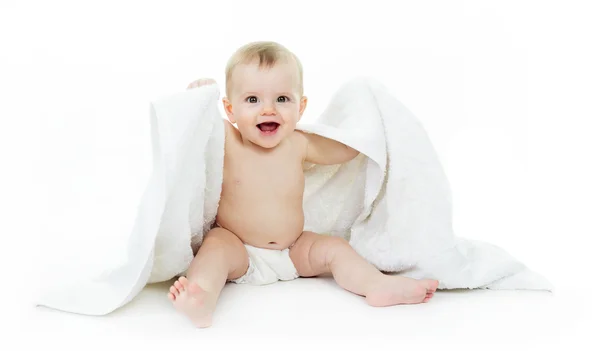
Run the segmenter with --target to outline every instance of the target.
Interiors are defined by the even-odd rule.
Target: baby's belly
[[[280,250],[290,247],[302,233],[304,225],[304,218],[302,206],[302,200],[291,202],[286,202],[282,205],[271,205],[263,203],[261,204],[244,205],[239,202],[228,201],[222,197],[217,214],[217,221],[218,225],[232,232],[236,235],[246,244],[257,247]]]

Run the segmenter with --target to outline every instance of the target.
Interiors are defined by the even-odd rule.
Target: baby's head
[[[285,138],[293,132],[305,109],[307,100],[303,93],[303,75],[301,63],[295,55],[283,46],[274,42],[266,42],[262,41],[247,44],[238,49],[229,60],[226,67],[226,96],[223,100],[224,108],[230,121],[237,124],[239,130],[245,140],[264,148],[271,148],[276,146]]]

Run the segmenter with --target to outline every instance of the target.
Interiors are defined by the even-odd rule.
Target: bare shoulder
[[[307,152],[307,148],[309,143],[309,140],[306,133],[302,131],[298,130],[295,130],[291,136],[291,140],[294,148],[299,152],[301,156],[303,161],[306,159]]]
[[[225,140],[226,142],[230,142],[236,140],[236,136],[237,136],[239,132],[227,119],[223,119],[224,126],[225,132]]]
[[[231,133],[231,128],[234,128],[230,122],[226,119],[224,118],[222,119],[225,129],[225,131],[226,135],[230,133]]]

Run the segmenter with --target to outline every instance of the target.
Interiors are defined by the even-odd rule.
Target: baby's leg
[[[246,249],[240,239],[228,230],[221,228],[214,228],[206,234],[198,251],[187,272],[187,277],[180,277],[170,289],[168,296],[178,310],[188,316],[197,327],[209,327],[212,323],[212,314],[215,309],[218,298],[223,287],[228,279],[236,279],[244,275],[248,267],[248,258]]]
[[[386,306],[400,304],[410,304],[426,302],[431,298],[438,285],[438,281],[425,279],[420,280],[399,276],[385,275],[359,255],[343,238],[320,235],[310,232],[304,232],[290,250],[290,256],[300,276],[306,277],[315,276],[325,273],[332,273],[335,280],[341,287],[356,294],[366,297],[367,303],[373,306]]]

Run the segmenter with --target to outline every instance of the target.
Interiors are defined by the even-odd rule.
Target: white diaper
[[[249,259],[249,266],[245,275],[235,280],[230,280],[238,284],[242,284],[246,283],[254,285],[264,285],[273,283],[279,280],[292,280],[298,278],[298,273],[289,255],[289,249],[279,250],[266,249],[245,245]]]

